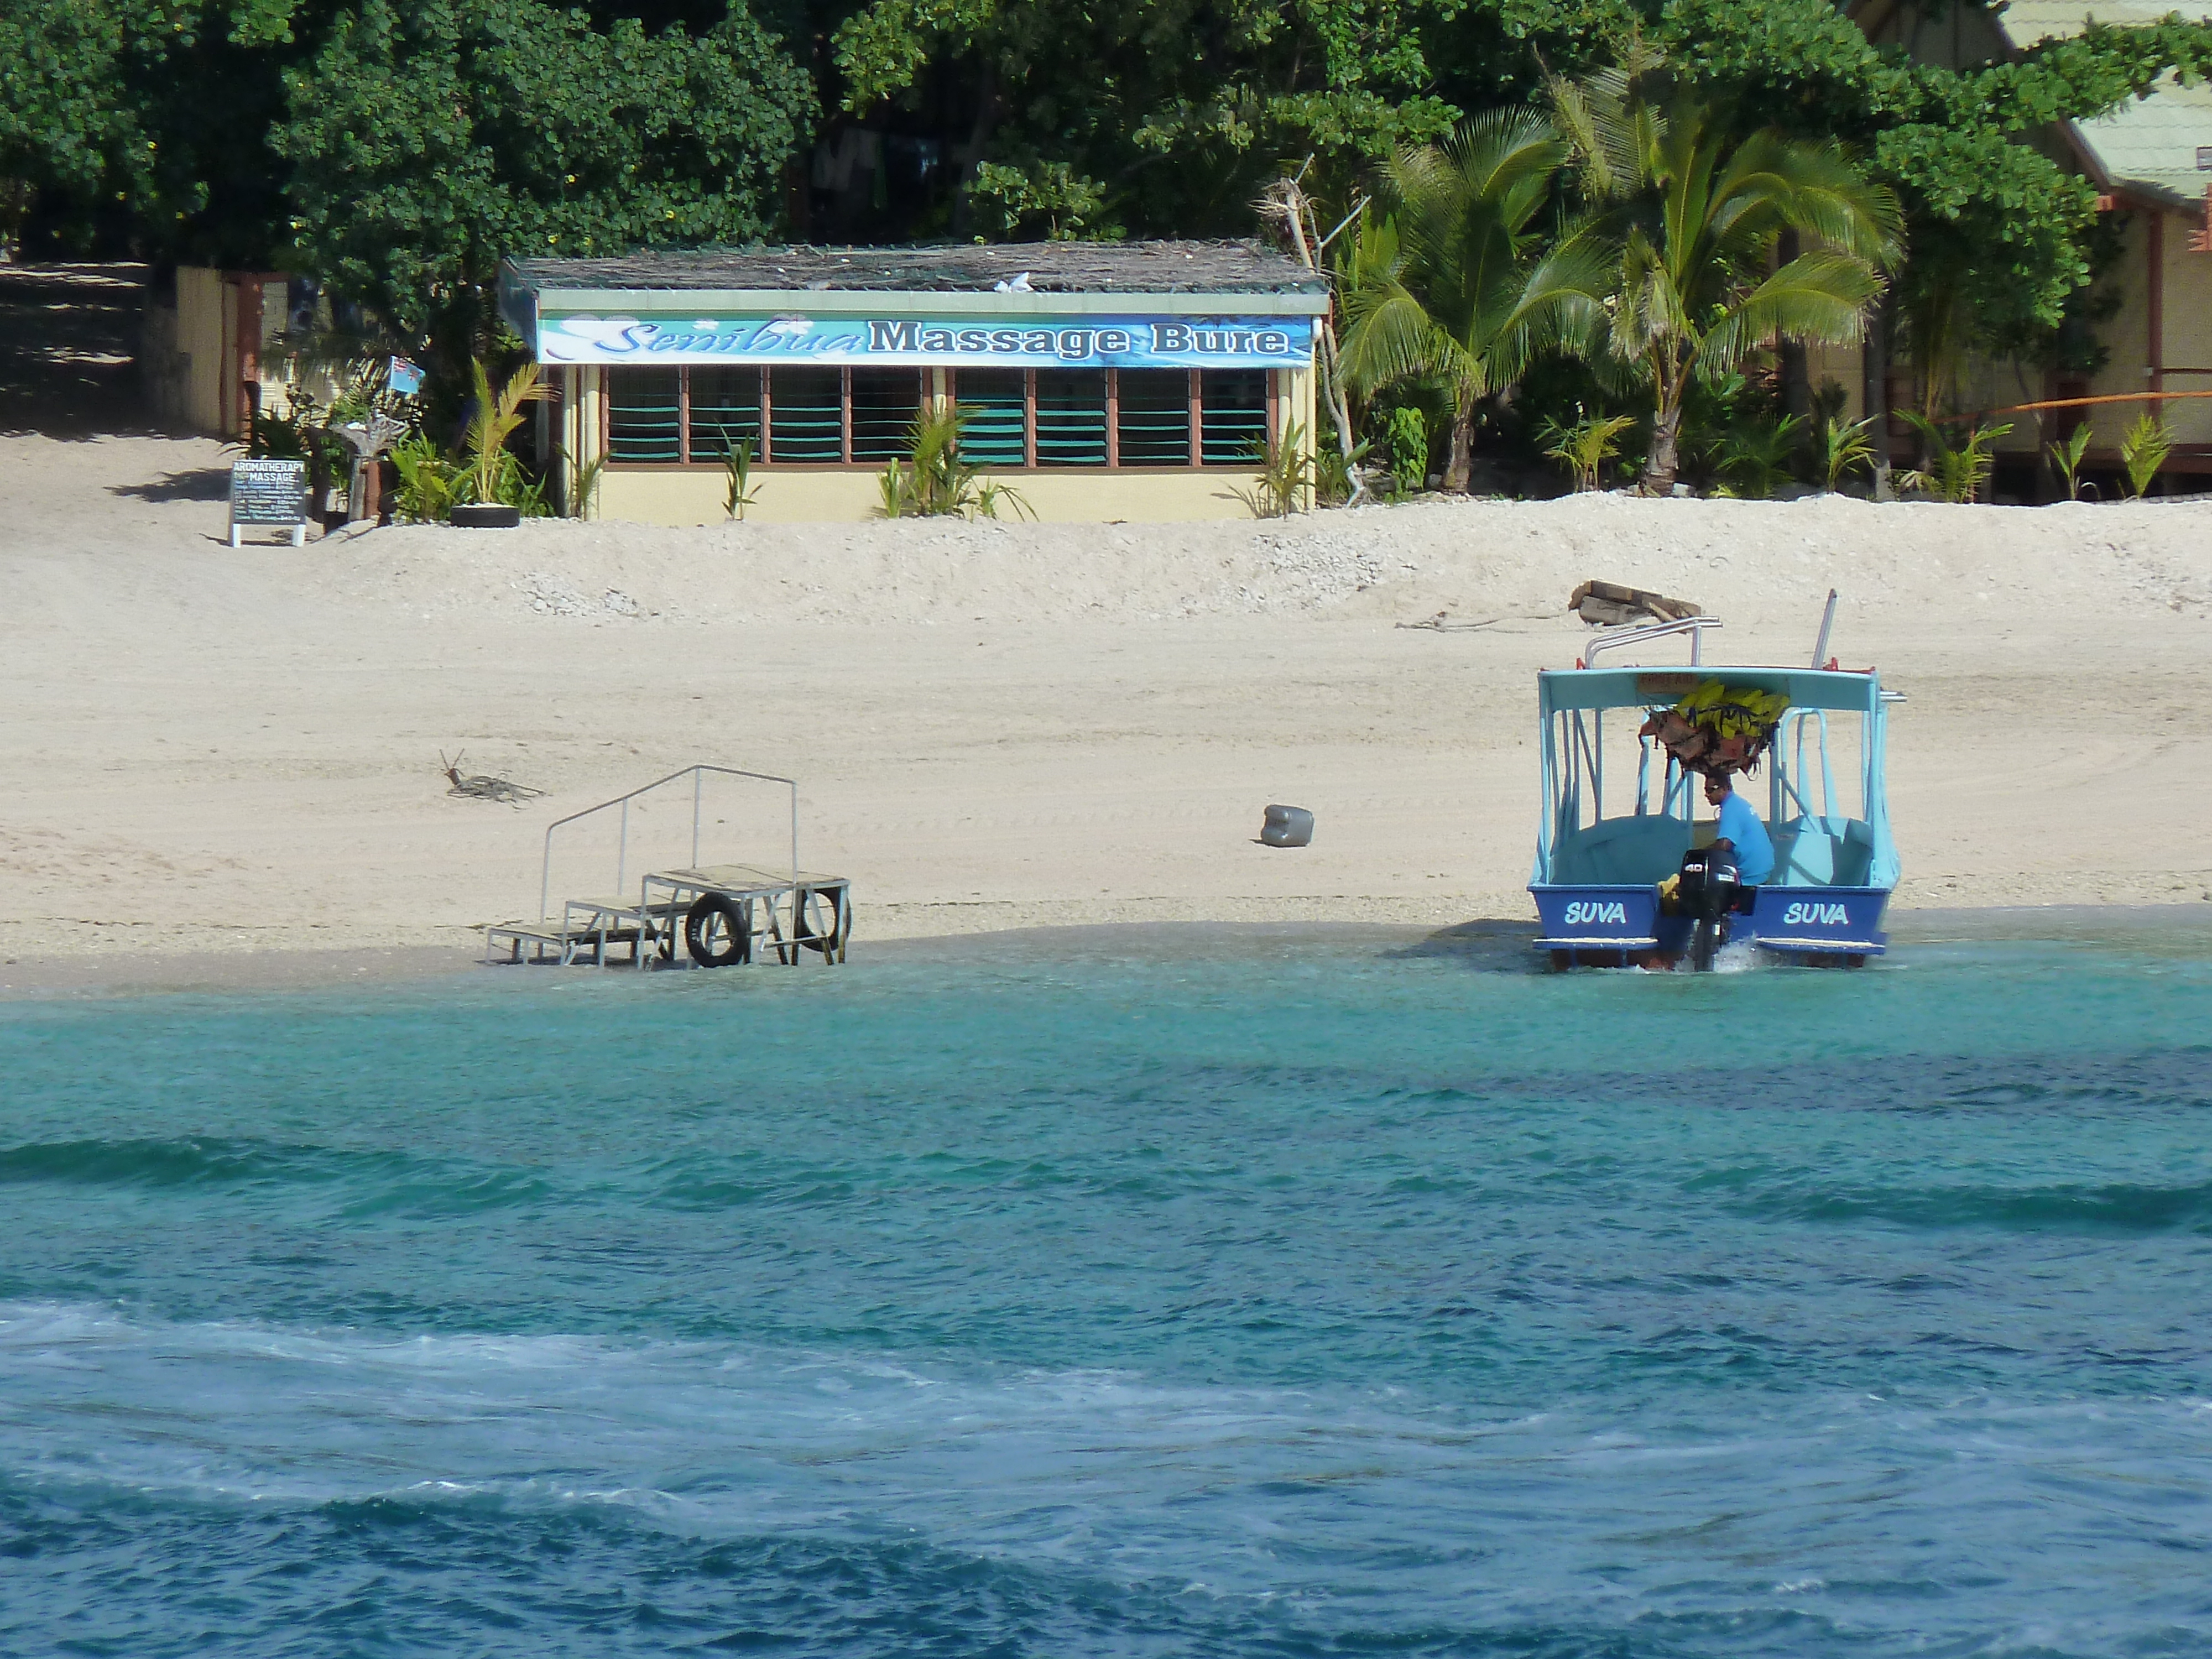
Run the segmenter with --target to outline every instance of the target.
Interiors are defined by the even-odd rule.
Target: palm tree
[[[1567,238],[1561,253],[1595,252],[1608,268],[1608,281],[1589,296],[1603,307],[1586,345],[1595,364],[1650,383],[1655,403],[1643,488],[1652,493],[1670,490],[1678,468],[1683,404],[1692,377],[1723,376],[1752,351],[1783,337],[1843,345],[1858,339],[1901,249],[1901,221],[1893,193],[1869,179],[1838,144],[1795,140],[1770,127],[1737,139],[1721,112],[1686,90],[1667,88],[1663,67],[1638,46],[1625,64],[1583,82],[1552,82],[1553,117],[1569,145],[1589,215]],[[1776,246],[1784,231],[1798,232],[1808,250],[1778,264]]]
[[[1402,149],[1384,167],[1383,211],[1364,216],[1338,274],[1346,321],[1340,354],[1346,378],[1364,395],[1392,385],[1424,384],[1443,386],[1451,400],[1451,426],[1444,487],[1464,491],[1468,483],[1475,419],[1483,401],[1506,388],[1578,307],[1586,308],[1592,273],[1571,258],[1531,259],[1540,233],[1532,228],[1549,202],[1569,150],[1541,112],[1505,108],[1472,118],[1444,143]]]

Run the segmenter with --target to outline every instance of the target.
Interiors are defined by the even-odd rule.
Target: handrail
[[[1771,744],[1774,777],[1782,789],[1795,799],[1802,817],[1814,817],[1806,795],[1805,739],[1808,722],[1818,722],[1818,750],[1823,799],[1821,817],[1833,817],[1837,814],[1836,794],[1828,739],[1827,710],[1817,708],[1790,708],[1778,722]],[[1793,757],[1786,771],[1781,763],[1785,724],[1794,742]]]
[[[555,832],[569,824],[614,807],[623,808],[615,891],[619,896],[625,889],[629,804],[636,798],[689,776],[694,782],[691,848],[691,865],[698,866],[703,775],[710,773],[784,785],[790,792],[792,884],[798,884],[798,807],[795,780],[708,763],[697,763],[621,795],[560,818],[546,827],[541,875],[540,921],[549,919],[550,858]]]
[[[1827,659],[1827,649],[1838,600],[1838,590],[1831,588],[1828,592],[1820,624],[1809,666],[1819,671]]]
[[[1686,632],[1691,635],[1691,666],[1701,666],[1702,631],[1723,625],[1719,618],[1705,614],[1647,623],[1604,629],[1584,649],[1577,666],[1591,668],[1599,652]]]

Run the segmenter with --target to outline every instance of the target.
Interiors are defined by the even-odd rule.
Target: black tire
[[[692,961],[701,967],[719,967],[750,962],[751,938],[744,906],[724,895],[708,892],[692,902],[684,918],[684,942]]]
[[[800,888],[795,895],[793,915],[793,945],[813,950],[826,958],[834,958],[842,947],[849,920],[836,890]],[[827,932],[821,931],[820,915],[826,913]]]

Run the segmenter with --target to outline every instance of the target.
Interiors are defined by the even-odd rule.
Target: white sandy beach
[[[453,947],[483,921],[535,914],[543,828],[557,817],[698,760],[799,778],[805,865],[854,878],[860,939],[1064,923],[1170,920],[1453,922],[1522,916],[1535,810],[1532,673],[1571,662],[1589,630],[1562,611],[1573,584],[1594,576],[1689,597],[1723,617],[1729,659],[1802,661],[1829,586],[1843,592],[1832,648],[1910,695],[1892,726],[1892,805],[1905,868],[1899,906],[2201,902],[2212,896],[2212,860],[2200,829],[2212,799],[2212,504],[2000,508],[1586,499],[1417,505],[1265,524],[1079,528],[909,522],[856,527],[534,526],[514,533],[391,527],[291,547],[223,544],[222,447],[204,439],[0,436],[0,583],[4,585],[1,953],[15,963],[225,951]],[[447,796],[439,752],[547,792],[522,810]],[[1307,850],[1255,845],[1261,806],[1277,799],[1312,807],[1320,829]],[[723,830],[761,858],[780,855],[773,801]],[[1401,628],[1442,612],[1468,629]]]

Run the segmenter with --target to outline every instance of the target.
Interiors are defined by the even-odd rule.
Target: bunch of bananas
[[[1790,704],[1787,695],[1728,686],[1717,679],[1705,682],[1674,706],[1674,711],[1693,723],[1708,727],[1721,736],[1740,736],[1771,729]]]
[[[1727,775],[1748,769],[1763,753],[1790,700],[1786,695],[1743,687],[1730,687],[1718,680],[1707,680],[1672,707],[1655,713],[1642,727],[1642,736],[1655,737],[1686,769],[1713,775]]]

